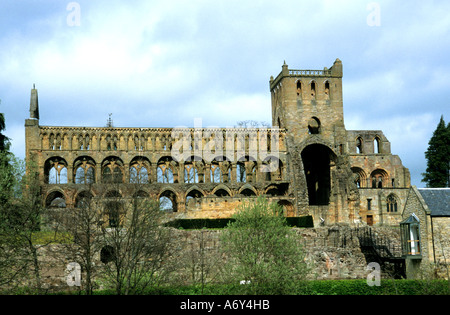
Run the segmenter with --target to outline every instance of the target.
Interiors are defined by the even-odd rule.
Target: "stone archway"
[[[331,149],[324,145],[320,144],[313,144],[304,148],[301,154],[307,186],[307,190],[309,201],[309,205],[330,205],[331,183],[331,162],[335,159],[335,155]]]

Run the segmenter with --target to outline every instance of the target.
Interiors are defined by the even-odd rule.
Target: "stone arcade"
[[[25,121],[26,139],[26,158],[38,167],[43,198],[46,207],[76,207],[82,197],[89,193],[97,196],[103,192],[101,186],[106,181],[117,183],[118,190],[113,193],[125,197],[134,183],[142,183],[140,195],[162,200],[165,209],[175,218],[229,218],[241,202],[263,195],[283,206],[286,216],[312,215],[315,226],[337,224],[399,225],[410,186],[410,175],[398,156],[391,154],[389,140],[378,130],[346,130],[344,123],[342,78],[343,68],[341,61],[337,58],[332,67],[321,70],[292,70],[285,64],[276,78],[270,77],[270,90],[272,102],[272,128],[240,128],[224,129],[189,128],[182,130],[156,127],[140,128],[118,128],[109,124],[105,127],[84,127],[40,126],[39,121],[38,93],[34,86],[31,92],[30,117]],[[179,133],[187,135],[182,141],[184,151],[181,159],[174,158],[173,154]],[[209,144],[209,155],[201,154]],[[273,162],[276,167],[264,169]],[[86,191],[87,183],[92,191]]]

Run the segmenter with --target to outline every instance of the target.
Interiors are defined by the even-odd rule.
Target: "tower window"
[[[314,99],[316,98],[316,84],[313,80],[311,83],[311,98]]]
[[[310,119],[308,125],[309,134],[319,134],[320,132],[320,122],[318,118],[314,117]]]
[[[330,85],[328,81],[326,81],[325,84],[325,98],[328,99],[330,98]]]

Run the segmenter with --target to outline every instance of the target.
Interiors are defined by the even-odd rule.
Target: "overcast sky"
[[[29,117],[30,90],[35,83],[39,93],[40,124],[59,126],[105,126],[110,112],[116,127],[164,127],[193,126],[195,118],[201,118],[204,127],[216,126],[229,127],[242,120],[271,121],[269,78],[279,74],[284,61],[293,69],[321,69],[331,66],[337,57],[343,61],[344,121],[347,130],[382,130],[391,143],[392,153],[400,156],[404,165],[410,169],[413,184],[422,187],[421,174],[426,169],[425,150],[442,114],[446,122],[450,122],[450,1],[393,1],[333,0],[251,1],[217,0],[213,1],[85,0],[74,1],[56,0],[0,0],[0,112],[5,113],[7,134],[12,140],[12,150],[19,157],[24,158],[24,120]]]

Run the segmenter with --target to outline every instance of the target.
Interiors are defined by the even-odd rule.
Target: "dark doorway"
[[[314,144],[305,148],[301,154],[307,183],[309,201],[309,205],[329,205],[330,200],[331,182],[330,164],[333,153],[328,147],[318,144]]]

